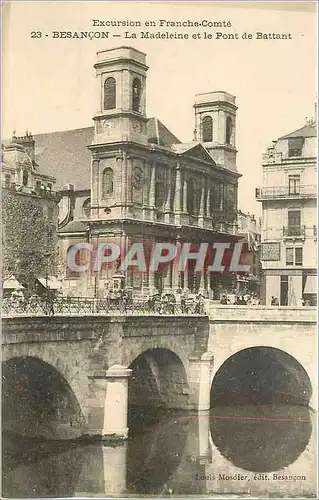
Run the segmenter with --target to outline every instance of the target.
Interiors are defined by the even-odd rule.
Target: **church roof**
[[[85,232],[87,228],[87,224],[86,223],[79,220],[75,220],[70,222],[64,226],[58,231],[61,233],[74,233]]]
[[[189,142],[187,143],[181,143],[175,144],[171,147],[179,154],[183,154],[183,153],[192,149],[201,144],[198,142]]]
[[[157,144],[157,145],[166,147],[170,147],[174,144],[181,142],[161,121],[156,118],[149,118],[147,124],[147,128],[148,142]]]
[[[68,183],[74,184],[77,190],[86,189],[90,189],[91,161],[90,151],[85,147],[92,143],[94,135],[94,127],[85,127],[87,128],[75,129],[66,131],[49,133],[34,135],[36,161],[39,166],[37,171],[48,173],[52,173],[56,178],[55,190],[62,189]]]
[[[64,188],[68,182],[74,184],[76,190],[90,189],[91,180],[91,156],[89,151],[86,146],[91,145],[94,137],[94,127],[87,127],[78,129],[34,135],[36,163],[38,164],[37,171],[40,173],[50,173],[56,177],[55,189],[58,190]],[[179,139],[157,118],[148,118],[147,127],[148,142],[169,148],[176,143],[180,143]]]
[[[316,127],[314,124],[308,123],[306,125],[299,129],[295,130],[295,131],[288,134],[279,138],[279,139],[300,138],[315,137],[317,136],[317,132]]]

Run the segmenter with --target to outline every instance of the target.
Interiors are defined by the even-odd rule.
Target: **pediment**
[[[213,159],[207,151],[201,144],[198,144],[188,149],[182,153],[183,156],[195,158],[202,160],[207,161],[216,165],[215,161]]]

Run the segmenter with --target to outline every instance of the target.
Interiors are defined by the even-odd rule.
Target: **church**
[[[56,189],[60,192],[59,215],[59,235],[61,255],[65,262],[68,249],[76,243],[88,242],[98,245],[104,242],[117,244],[126,249],[136,242],[142,242],[148,249],[157,242],[190,243],[195,247],[201,243],[236,242],[237,196],[239,174],[236,167],[236,105],[234,96],[224,91],[213,91],[195,96],[194,111],[195,130],[190,132],[190,142],[183,143],[156,117],[148,118],[146,107],[146,84],[148,67],[145,54],[131,47],[123,46],[98,52],[94,66],[97,80],[97,110],[93,119],[93,127],[34,136],[38,163],[56,176]],[[209,275],[205,271],[195,272],[191,261],[184,271],[178,271],[175,265],[167,266],[153,274],[137,272],[129,268],[120,278],[121,286],[129,287],[138,295],[148,295],[156,292],[186,290],[211,296],[211,289],[217,299],[235,277]],[[114,276],[118,276],[119,261],[98,271],[81,274],[67,269],[63,287],[73,295],[103,296],[105,289],[114,287]]]

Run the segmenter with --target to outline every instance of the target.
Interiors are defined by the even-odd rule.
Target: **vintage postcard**
[[[317,245],[317,119],[316,2],[222,2],[2,1],[2,282],[2,498],[159,498],[317,498]]]

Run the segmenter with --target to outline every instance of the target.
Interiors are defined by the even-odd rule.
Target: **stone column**
[[[190,360],[189,384],[191,392],[190,408],[200,412],[209,410],[210,406],[210,396],[211,378],[213,362],[213,355],[210,351],[198,356],[190,357],[189,362]]]
[[[117,496],[126,492],[126,464],[127,448],[126,443],[121,443],[117,446],[109,446],[103,445],[102,449],[103,455],[104,481],[104,489],[106,497],[112,495]]]
[[[202,180],[200,205],[199,214],[199,224],[202,228],[203,227],[205,212],[205,191],[204,180]]]
[[[174,208],[175,222],[176,224],[180,224],[181,201],[181,175],[180,166],[179,164],[177,165],[176,176],[175,192],[174,201]]]
[[[210,188],[209,186],[207,190],[206,207],[206,216],[209,217],[211,216],[211,212],[210,199]]]
[[[149,204],[151,213],[150,214],[152,219],[154,220],[155,210],[155,178],[156,174],[155,163],[154,161],[151,166],[151,174],[150,185],[149,200]]]
[[[206,463],[206,461],[210,456],[211,454],[209,438],[210,430],[210,416],[209,411],[205,411],[200,414],[198,418],[199,422],[199,459],[202,463]]]
[[[128,378],[131,374],[132,370],[128,369],[121,365],[116,364],[109,368],[105,376],[107,380],[107,385],[104,416],[103,437],[105,439],[111,438],[116,439],[126,439],[128,435],[127,419],[128,403]]]
[[[173,260],[172,265],[172,288],[176,294],[177,289],[181,288],[180,287],[179,280],[180,282],[180,271],[178,270],[181,251],[181,243],[179,238],[177,238],[176,243],[175,241],[177,251],[176,254],[176,258]]]
[[[206,294],[205,281],[204,276],[205,278],[205,269],[202,269],[200,272],[200,279],[199,288],[198,292],[204,296],[206,299]]]
[[[170,222],[171,204],[171,178],[172,178],[171,174],[171,170],[169,167],[167,170],[167,195],[165,207],[165,222],[169,223]]]
[[[187,181],[188,180],[184,179],[183,184],[183,212],[186,213],[187,213]]]

